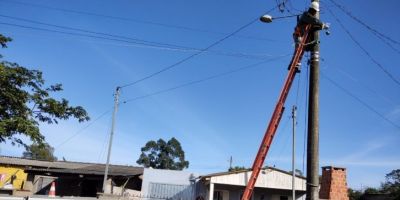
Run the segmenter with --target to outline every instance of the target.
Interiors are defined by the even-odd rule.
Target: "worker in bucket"
[[[314,1],[315,2],[312,2],[308,10],[298,17],[297,24],[295,28],[295,30],[293,34],[293,38],[295,43],[295,53],[298,46],[300,42],[304,42],[302,40],[304,36],[306,27],[307,25],[311,25],[310,33],[309,34],[307,40],[305,43],[304,51],[312,51],[314,45],[319,41],[315,41],[313,32],[318,31],[324,29],[326,30],[330,28],[328,23],[324,23],[317,18],[316,16],[319,11],[319,3]],[[298,72],[300,71],[301,61],[302,54],[296,66]],[[291,62],[290,63],[289,68],[290,70],[290,65],[292,64],[294,57],[293,57]]]

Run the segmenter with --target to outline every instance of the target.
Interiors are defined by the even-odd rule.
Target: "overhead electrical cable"
[[[356,17],[342,5],[338,4],[337,2],[333,0],[328,0],[331,2],[338,8],[348,15],[351,18],[372,32],[384,38],[393,43],[400,45],[400,42],[392,38],[381,32],[376,29],[373,28],[369,25],[358,18]]]
[[[63,29],[83,32],[90,34],[85,34],[72,32],[68,32],[50,29],[9,23],[0,22],[0,24],[22,28],[50,32],[72,35],[99,39],[108,40],[127,43],[132,44],[137,44],[136,48],[137,47],[149,47],[163,50],[167,50],[189,52],[198,52],[202,51],[201,49],[165,43],[151,41],[134,38],[118,35],[106,33],[77,28],[46,23],[27,19],[16,17],[9,16],[0,14],[0,17],[10,18],[11,19],[33,23],[43,25],[50,26]],[[234,52],[229,52],[208,50],[207,52],[219,55],[227,56],[244,58],[253,59],[264,59],[271,55],[265,54],[250,54]]]
[[[62,29],[70,30],[88,33],[93,34],[106,36],[118,38],[123,39],[134,40],[132,41],[143,42],[139,44],[147,43],[156,45],[167,46],[171,46],[179,48],[189,49],[189,48],[177,45],[163,43],[150,41],[140,39],[136,38],[128,37],[120,35],[112,34],[101,32],[84,29],[60,25],[42,22],[25,18],[17,17],[8,15],[0,14],[0,17],[26,22],[42,25],[54,27]]]
[[[360,81],[355,77],[349,73],[344,70],[339,68],[340,67],[334,67],[334,71],[335,70],[341,74],[346,77],[353,82],[371,92],[374,96],[379,97],[383,100],[384,100],[388,103],[389,103],[393,106],[397,106],[397,104],[395,101],[388,97],[373,89],[364,83]]]
[[[182,84],[174,87],[162,90],[157,91],[146,95],[140,96],[134,98],[128,99],[120,103],[124,104],[141,99],[142,99],[160,94],[166,93],[175,90],[186,87],[192,85],[208,81],[209,80],[215,79],[234,73],[247,69],[252,68],[265,63],[280,59],[281,58],[288,56],[289,54],[284,56],[280,56],[276,58],[246,66],[218,74],[201,79]],[[55,148],[58,148],[68,142],[88,128],[107,114],[111,112],[112,108],[110,108],[95,119],[89,124],[81,129],[71,136],[62,142],[55,146]]]
[[[192,81],[175,86],[165,89],[160,90],[155,92],[144,95],[139,96],[122,101],[123,104],[149,97],[169,92],[175,90],[183,88],[189,86],[197,84],[214,79],[215,79],[234,73],[241,71],[258,66],[265,63],[280,59],[281,58],[288,56],[289,54],[288,55],[279,57],[264,61],[249,65],[235,69],[220,73],[210,76],[200,79]]]
[[[202,50],[182,59],[175,63],[159,70],[144,77],[132,82],[121,86],[120,88],[128,87],[153,77],[166,71],[178,66],[179,65],[199,55],[222,42],[227,39],[244,29],[251,25],[255,22],[259,20],[259,17],[257,17],[229,34],[213,43]],[[274,10],[277,7],[275,7],[266,12],[268,13]]]
[[[328,7],[327,9],[334,18],[351,39],[364,53],[370,60],[384,72],[387,76],[388,77],[399,86],[400,86],[400,81],[393,75],[381,64],[374,58],[372,56],[361,44],[350,32],[344,25]]]
[[[223,35],[228,34],[222,32],[206,30],[202,29],[184,26],[169,24],[163,23],[144,20],[130,18],[103,14],[77,10],[61,8],[57,7],[49,6],[41,4],[12,0],[0,0],[0,1],[19,5],[34,7],[51,10],[54,10],[67,13],[71,13],[80,15],[84,15],[109,19],[137,23],[153,25],[170,28],[178,29],[195,32],[199,32]],[[256,40],[271,41],[276,41],[276,40],[251,36],[239,35],[235,35],[235,37],[240,38]]]
[[[110,131],[108,130],[106,130],[104,136],[101,147],[100,148],[98,159],[98,163],[102,162],[103,157],[104,157],[106,152],[107,138],[109,137]],[[111,130],[111,128],[112,118],[110,118],[109,123],[108,123]]]
[[[305,172],[305,168],[306,150],[306,145],[308,137],[308,133],[307,135],[308,129],[308,125],[307,127],[308,121],[308,108],[309,98],[309,78],[310,80],[309,73],[309,68],[307,64],[306,79],[306,83],[305,102],[304,111],[305,109],[304,115],[304,128],[303,143],[302,168],[302,170],[303,174],[307,174]],[[301,188],[304,189],[306,188]]]
[[[140,99],[171,91],[191,85],[192,85],[203,82],[220,77],[243,70],[249,68],[254,67],[267,62],[279,59],[289,55],[285,55],[281,56],[277,56],[277,58],[263,61],[258,63],[243,67],[237,69],[222,73],[218,74],[202,79],[190,82],[170,88],[152,93],[147,95],[141,96],[126,100],[122,103],[126,103]],[[55,146],[55,148],[59,148],[60,147],[71,140],[78,135],[91,126],[97,121],[99,120],[112,110],[111,108],[110,110],[108,110],[102,114],[89,124],[81,129],[71,136],[62,142]],[[63,32],[61,31],[32,27],[21,25],[17,25],[8,23],[4,23],[0,22],[0,24],[7,25],[22,26],[20,27],[42,30],[67,34],[77,34],[77,33]],[[251,24],[249,23],[236,31],[230,34],[231,35],[235,33],[236,32],[238,32],[249,25]],[[103,38],[104,37],[92,36],[91,37],[99,38]],[[78,35],[87,36],[87,35],[78,33],[78,34]],[[224,38],[218,41],[222,42]],[[226,37],[225,38],[229,37],[229,35]]]
[[[271,148],[271,150],[269,153],[271,156],[275,154],[276,155],[275,160],[275,162],[278,162],[282,160],[281,158],[282,158],[283,153],[286,148],[289,138],[292,135],[287,131],[286,130],[289,124],[291,117],[287,116],[286,115],[286,120],[283,124],[278,131],[282,134],[278,134],[274,137],[276,137],[274,141],[277,141],[273,144],[281,144],[280,148],[273,151],[271,151],[275,148]],[[278,145],[274,145],[272,146],[276,146]]]
[[[399,44],[399,43],[391,38],[392,37],[387,36],[384,34],[371,27],[364,22],[362,21],[358,18],[351,14],[352,13],[343,7],[345,6],[340,5],[337,3],[331,0],[331,2],[343,12],[355,21],[362,25],[363,26],[368,30],[375,36],[384,43],[390,48],[397,53],[400,54],[400,50],[393,45],[394,44]],[[393,43],[390,43],[391,42]]]
[[[159,45],[155,45],[151,44],[148,43],[125,40],[114,38],[105,37],[101,36],[86,34],[74,32],[69,32],[57,30],[50,29],[38,27],[29,26],[25,25],[17,24],[14,23],[0,22],[0,24],[4,25],[17,27],[21,28],[37,30],[49,32],[58,33],[69,35],[80,36],[98,39],[110,40],[113,41],[124,42],[128,43],[154,47],[167,48],[167,47]],[[190,50],[188,49],[181,49],[184,50]]]
[[[285,134],[286,132],[286,137],[281,139],[283,139],[285,140],[280,142],[283,142],[283,146],[281,146],[281,148],[278,154],[277,158],[278,162],[282,157],[283,153],[287,148],[286,148],[289,142],[291,134],[290,135],[288,130],[288,132],[284,131],[287,129],[289,123],[287,122],[291,121],[291,117],[287,116],[287,120],[285,124],[283,126],[281,130],[282,134]]]
[[[109,113],[111,113],[111,110],[113,109],[110,109],[104,112],[95,119],[88,124],[82,128],[66,139],[54,147],[56,149],[60,147],[71,140],[72,139],[83,132],[85,130],[93,125],[99,120]]]
[[[397,124],[388,118],[383,114],[378,111],[372,106],[367,103],[345,88],[336,82],[332,79],[327,76],[323,73],[321,72],[322,77],[323,77],[336,87],[341,90],[349,96],[356,100],[359,103],[369,110],[374,113],[381,118],[387,122],[400,130],[400,125]]]

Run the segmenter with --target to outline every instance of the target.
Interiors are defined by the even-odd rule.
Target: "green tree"
[[[369,187],[364,190],[364,194],[379,194],[380,192],[380,190],[376,188]]]
[[[300,176],[304,176],[302,171],[298,169],[295,169],[295,175]],[[292,174],[292,171],[289,171],[290,174]]]
[[[48,144],[46,143],[42,145],[34,144],[32,144],[28,146],[25,152],[23,152],[23,157],[26,158],[38,160],[55,161],[57,160],[57,156],[56,158],[53,154],[55,149]]]
[[[0,34],[0,46],[1,44],[2,48],[6,48],[7,46],[7,42],[9,42],[13,40],[9,37],[3,36],[5,35]]]
[[[360,200],[363,193],[360,191],[351,189],[350,187],[348,190],[348,192],[349,200]]]
[[[243,166],[233,166],[235,167],[231,167],[227,170],[230,172],[235,172],[240,171],[247,170],[249,169]]]
[[[185,160],[185,154],[183,150],[179,141],[173,137],[167,142],[162,139],[155,141],[152,140],[147,142],[145,146],[141,148],[141,154],[139,158],[136,162],[140,165],[142,165],[145,167],[151,167],[157,169],[162,169],[181,170],[189,167],[189,162]]]
[[[392,170],[392,171],[386,175],[386,181],[382,184],[381,188],[382,192],[391,194],[390,195],[390,196],[397,200],[400,200],[400,169]]]
[[[20,136],[23,135],[27,137],[36,144],[40,146],[44,145],[45,137],[41,134],[38,126],[40,122],[49,123],[58,123],[58,120],[65,120],[71,117],[76,118],[80,122],[89,120],[89,116],[83,107],[79,106],[74,107],[69,105],[69,102],[65,99],[57,100],[49,96],[52,93],[62,91],[62,84],[51,85],[47,87],[40,71],[36,70],[30,70],[17,64],[1,60],[0,63],[0,143],[10,140],[12,145],[19,144],[28,147]],[[0,34],[0,43],[3,48],[7,47],[7,42],[11,41],[11,39]]]

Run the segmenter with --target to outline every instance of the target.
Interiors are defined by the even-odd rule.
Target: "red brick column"
[[[322,167],[322,174],[321,185],[320,189],[319,194],[320,199],[339,200],[349,200],[348,194],[347,191],[347,186],[346,169],[344,168],[328,166],[326,167]]]

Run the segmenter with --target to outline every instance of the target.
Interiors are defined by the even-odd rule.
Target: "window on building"
[[[288,196],[280,196],[280,200],[288,200]]]
[[[223,200],[223,195],[222,191],[214,191],[213,200]]]
[[[244,191],[241,191],[239,196],[239,200],[241,200],[243,196]],[[254,192],[251,197],[251,200],[254,200]]]

